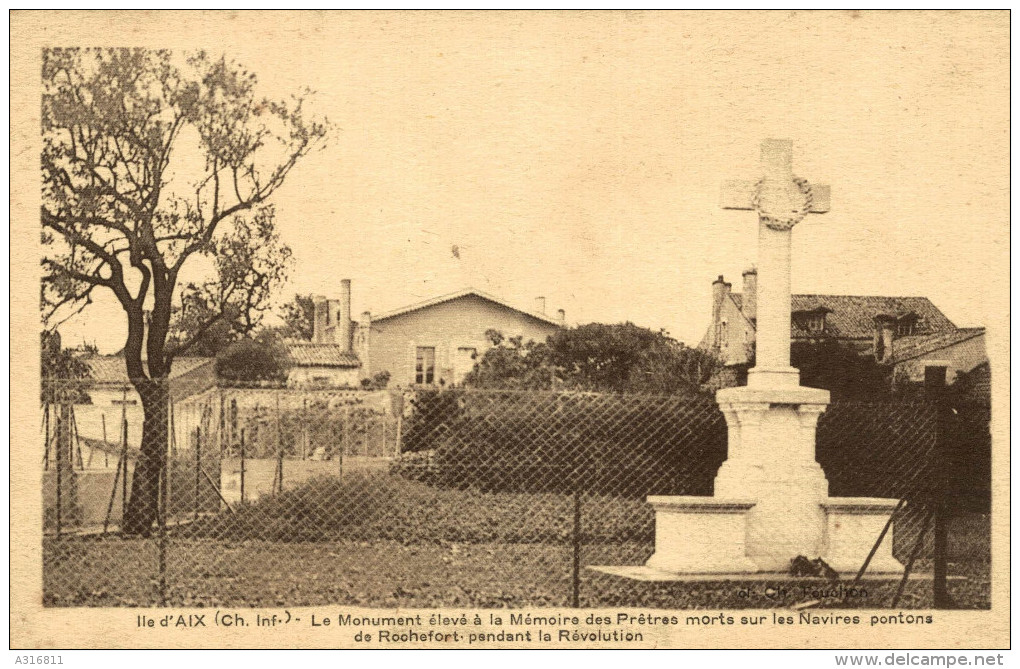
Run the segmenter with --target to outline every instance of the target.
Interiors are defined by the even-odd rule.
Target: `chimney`
[[[565,326],[565,310],[561,308],[557,310],[557,319],[561,327]]]
[[[743,305],[742,310],[746,318],[752,322],[756,322],[757,290],[757,271],[753,266],[743,272]]]
[[[338,339],[337,343],[341,345],[344,351],[348,352],[352,352],[353,336],[351,314],[351,279],[343,279],[341,282],[341,291],[337,330],[338,334]]]
[[[718,346],[722,307],[723,302],[730,293],[731,285],[725,281],[723,275],[719,275],[712,285],[713,304],[712,311],[713,336],[712,341],[713,346]]]
[[[362,365],[362,374],[367,375],[371,371],[370,364],[371,326],[371,313],[365,310],[361,315],[361,319],[358,325],[360,332],[360,349],[358,352]]]
[[[546,299],[543,295],[535,298],[535,312],[540,314],[545,315],[546,311]]]
[[[313,332],[312,341],[315,343],[323,343],[325,342],[328,313],[328,301],[324,296],[318,295],[312,295],[313,307]]]
[[[895,338],[896,317],[888,314],[878,314],[873,319],[875,323],[874,346],[874,355],[877,362],[882,363],[888,362],[892,357]]]

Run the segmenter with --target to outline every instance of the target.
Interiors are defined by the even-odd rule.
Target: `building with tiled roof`
[[[97,355],[84,359],[90,370],[89,384],[97,388],[117,391],[124,388],[132,389],[127,371],[125,358],[121,355]],[[172,389],[180,393],[190,392],[189,386],[201,385],[199,379],[202,372],[214,372],[216,358],[208,357],[180,357],[174,359],[169,377]]]
[[[288,386],[306,386],[357,387],[360,382],[362,365],[358,355],[339,344],[328,342],[287,341],[285,345],[289,368],[288,377]]]
[[[835,339],[894,368],[893,378],[898,382],[919,382],[923,380],[925,366],[946,366],[948,383],[952,383],[957,375],[968,373],[986,361],[984,328],[959,328],[926,297],[805,294],[791,296],[791,336],[794,341]],[[751,359],[755,338],[757,272],[752,269],[743,272],[743,293],[735,293],[721,275],[713,284],[712,321],[700,344],[701,349],[715,352],[727,366],[746,365]]]
[[[498,298],[470,288],[374,315],[365,311],[357,323],[350,318],[350,280],[342,280],[339,300],[314,295],[313,337],[310,343],[290,344],[288,350],[293,364],[291,378],[294,383],[314,383],[328,376],[356,375],[363,381],[385,373],[395,385],[439,385],[460,383],[473,368],[476,358],[491,345],[486,336],[487,330],[498,330],[507,337],[519,336],[526,340],[542,341],[565,325],[565,312],[558,310],[555,317],[545,313],[545,297],[536,298],[534,309],[522,309]]]

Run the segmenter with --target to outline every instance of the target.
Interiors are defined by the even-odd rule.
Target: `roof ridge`
[[[469,287],[450,293],[388,311],[371,317],[373,322],[379,321],[460,298],[473,295],[502,306],[550,324],[559,325],[557,320],[545,314],[523,309],[512,304],[506,300],[489,294],[474,288]]]

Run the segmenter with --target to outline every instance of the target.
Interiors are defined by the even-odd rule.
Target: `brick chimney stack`
[[[540,314],[545,315],[546,311],[546,299],[543,295],[535,298],[535,312]]]
[[[312,295],[313,307],[313,332],[312,341],[315,343],[325,343],[327,322],[328,318],[328,301],[323,295]]]
[[[713,302],[712,311],[713,335],[712,344],[715,346],[719,345],[718,339],[719,325],[721,321],[722,305],[724,300],[729,296],[731,288],[731,284],[725,281],[723,275],[719,275],[717,279],[713,282],[712,288]]]
[[[341,292],[338,319],[338,339],[337,343],[341,345],[344,351],[351,352],[353,344],[353,332],[351,314],[351,279],[343,279],[341,282]]]
[[[757,269],[753,266],[743,272],[743,285],[742,310],[745,316],[752,322],[756,321],[757,293]]]

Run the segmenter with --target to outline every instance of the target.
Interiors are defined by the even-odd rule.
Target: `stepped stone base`
[[[670,580],[679,575],[715,575],[721,578],[734,578],[750,574],[785,574],[789,568],[790,560],[800,554],[812,559],[820,556],[834,570],[845,575],[855,575],[871,552],[882,531],[898,504],[897,500],[878,498],[827,498],[818,505],[819,514],[825,518],[822,534],[811,541],[819,550],[806,549],[802,546],[790,548],[782,538],[766,548],[749,544],[748,537],[764,545],[768,543],[768,537],[755,537],[755,501],[746,499],[682,496],[653,496],[646,499],[656,512],[656,550],[643,568],[628,567],[625,571],[642,580]],[[893,533],[890,527],[869,563],[867,574],[893,577],[903,573],[905,567],[892,555]]]

